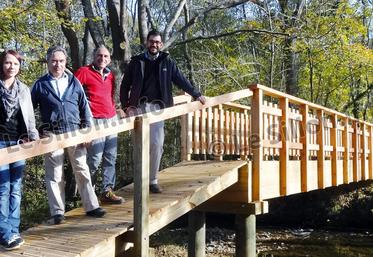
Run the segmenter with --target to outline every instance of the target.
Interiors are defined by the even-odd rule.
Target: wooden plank
[[[366,180],[368,178],[366,175],[366,126],[363,122],[361,129],[362,127],[361,142],[361,148],[362,152],[361,157],[361,178],[362,180]]]
[[[249,214],[260,215],[265,214],[269,212],[268,206],[268,202],[266,201],[258,201],[249,203],[235,202],[213,201],[215,200],[211,199],[200,205],[196,208],[196,210],[208,212],[224,213],[231,214],[244,214],[248,215]]]
[[[289,119],[298,121],[302,121],[303,117],[302,114],[291,112],[289,114]]]
[[[359,146],[358,142],[359,136],[358,137],[359,129],[359,122],[355,121],[354,122],[354,132],[352,135],[352,146],[354,150],[353,155],[353,181],[356,182],[358,181],[358,173],[359,151]]]
[[[332,184],[333,186],[337,186],[337,172],[338,174],[337,165],[338,156],[337,153],[337,131],[338,123],[337,116],[334,114],[332,114],[331,119],[332,126],[330,136],[330,141],[331,145],[333,148],[331,157],[332,167],[331,166],[332,172]]]
[[[207,141],[207,134],[206,136],[207,130],[207,113],[206,109],[202,109],[204,110],[201,110],[200,130],[201,148],[201,154],[206,155],[207,151],[207,144],[206,139]]]
[[[213,115],[212,108],[210,107],[208,108],[207,109],[207,140],[208,154],[212,154],[212,150],[211,145],[213,141],[213,130],[212,132],[213,124]]]
[[[186,114],[182,116],[181,117],[181,160],[183,161],[187,161],[191,160],[192,148],[192,118],[191,114]]]
[[[149,132],[150,132],[148,120],[141,117],[135,120],[135,127],[134,131],[135,135],[134,154],[134,185],[135,183],[134,192],[134,227],[135,235],[134,252],[137,257],[149,257],[149,210],[148,206],[149,198]]]
[[[253,181],[252,194],[254,201],[261,201],[260,182],[260,176],[262,167],[261,167],[263,160],[263,147],[261,143],[261,139],[263,134],[263,114],[262,110],[263,92],[261,89],[254,89],[253,93],[252,104],[252,112],[251,129],[252,127],[251,136],[251,146],[253,157],[253,164],[252,177]]]
[[[319,123],[317,135],[317,140],[319,147],[319,151],[317,152],[318,168],[318,188],[320,189],[324,189],[325,185],[324,184],[324,163],[325,157],[324,144],[325,140],[324,135],[325,135],[324,124],[324,111],[322,110],[318,110],[317,113],[319,121]]]
[[[52,135],[49,137],[34,141],[22,144],[0,149],[0,165],[11,163],[29,158],[50,152],[82,143],[89,142],[92,140],[125,131],[133,129],[133,125],[134,117],[130,117],[125,119],[120,119],[117,121],[98,125],[57,135]]]
[[[157,112],[148,113],[147,116],[150,124],[155,123],[159,121],[166,120],[180,116],[185,114],[191,112],[218,105],[248,97],[252,96],[252,92],[248,89],[244,89],[238,91],[206,99],[206,103],[203,105],[198,101],[181,105],[163,109],[161,113]]]
[[[249,163],[244,165],[238,169],[238,181],[234,184],[222,192],[218,194],[209,200],[210,203],[215,202],[218,206],[222,202],[229,202],[248,203],[252,201],[252,196],[251,187],[252,183],[251,174],[252,172],[251,167],[253,166]]]
[[[251,110],[251,106],[244,105],[231,102],[226,102],[228,103],[224,103],[223,106],[235,109],[237,111],[249,111]]]
[[[241,145],[240,146],[241,139],[240,141],[241,133],[241,123],[240,114],[241,113],[237,112],[235,114],[235,128],[236,132],[235,137],[235,153],[236,155],[240,155]]]
[[[219,160],[223,160],[223,155],[224,155],[227,148],[227,147],[224,143],[224,131],[225,133],[224,124],[224,111],[221,105],[219,107],[219,118],[220,116],[219,123],[219,137],[218,141],[220,142],[220,145],[222,145],[219,157]]]
[[[308,179],[307,181],[308,173],[309,149],[309,130],[308,126],[309,114],[309,109],[307,104],[300,106],[301,116],[302,114],[301,131],[301,135],[300,140],[302,144],[303,148],[301,151],[301,191],[303,192],[307,192],[308,188]]]
[[[221,154],[219,150],[219,153],[216,148],[217,148],[217,144],[219,144],[219,120],[223,118],[221,117],[219,117],[219,110],[218,108],[214,108],[213,111],[213,117],[214,115],[213,122],[213,142],[210,147],[213,155],[214,155],[214,158],[219,158],[218,156]]]
[[[281,137],[282,147],[280,150],[280,195],[284,197],[287,193],[287,174],[289,158],[289,143],[288,145],[289,140],[288,136],[289,120],[289,103],[287,98],[280,98],[279,104],[281,111],[282,109],[281,124]]]
[[[261,135],[262,139],[263,155],[264,159],[262,160],[268,160],[269,153],[269,149],[270,145],[268,147],[263,143],[269,141],[268,131],[269,121],[269,114],[264,112],[263,113],[263,132]],[[264,100],[263,103],[263,108],[269,107],[268,106],[268,102]]]
[[[232,127],[230,126],[231,122],[230,124],[231,117],[230,116],[230,111],[226,110],[225,113],[225,134],[224,132],[225,143],[226,147],[224,148],[226,149],[225,154],[229,155],[230,153],[231,155],[231,141]]]
[[[274,142],[273,132],[274,122],[275,117],[277,117],[278,116],[270,115],[269,114],[269,119],[268,128],[266,129],[265,130],[268,135],[268,140],[271,140],[269,141]],[[272,159],[274,155],[274,149],[275,148],[271,147],[269,149],[269,155],[270,159]],[[274,104],[270,102],[269,105],[269,106],[273,108],[274,106]]]
[[[242,160],[246,159],[245,155],[246,143],[245,145],[246,140],[245,139],[246,135],[245,130],[245,115],[244,113],[240,113],[240,147],[240,155]]]
[[[202,203],[226,189],[238,181],[238,169],[247,163],[243,161],[227,161],[223,162],[207,162],[195,165],[192,163],[183,163],[165,170],[159,174],[159,180],[165,191],[161,194],[151,196],[155,201],[151,203],[153,206],[165,201],[165,192],[169,192],[170,196],[173,201],[167,201],[167,205],[161,204],[162,208],[158,207],[156,211],[151,213],[149,219],[150,223],[149,230],[150,234],[152,234],[172,221],[183,215]],[[180,181],[177,177],[183,174],[188,173],[188,179],[184,181]],[[175,177],[170,176],[170,172],[174,173]],[[199,174],[204,173],[204,176],[195,174]],[[174,181],[179,181],[178,184]]]
[[[194,113],[193,131],[193,150],[194,154],[200,154],[201,143],[200,136],[200,110],[199,110]]]
[[[343,156],[343,182],[344,184],[348,184],[350,182],[348,174],[348,171],[350,164],[349,165],[350,159],[350,145],[349,134],[348,129],[350,125],[349,124],[349,120],[346,116],[343,121],[346,129],[344,131],[343,129],[342,138],[342,146],[343,146],[345,150]]]
[[[245,112],[245,155],[250,155],[250,115],[249,113],[245,111],[244,114]]]
[[[263,113],[266,114],[276,116],[282,116],[282,111],[281,109],[273,108],[273,107],[268,105],[268,103],[265,103],[262,108],[263,108]]]
[[[320,105],[316,104],[310,102],[294,96],[284,93],[268,87],[258,84],[253,84],[255,85],[250,85],[249,88],[253,91],[259,89],[263,90],[263,94],[270,96],[272,96],[278,98],[287,97],[289,100],[289,102],[295,103],[299,105],[307,104],[310,108],[318,110],[322,110],[326,113],[331,114],[335,114],[339,116],[340,117],[347,117],[347,115],[325,107]],[[356,121],[358,120],[352,117],[348,117],[351,119]],[[365,124],[372,125],[373,125],[372,123],[365,122]]]

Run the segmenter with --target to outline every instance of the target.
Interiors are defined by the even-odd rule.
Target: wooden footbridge
[[[9,252],[0,251],[0,256],[129,256],[144,257],[151,256],[149,249],[149,236],[184,214],[189,214],[189,229],[188,256],[205,256],[205,212],[220,212],[236,214],[236,256],[255,257],[255,216],[268,212],[267,199],[365,180],[373,179],[373,124],[349,117],[343,114],[260,85],[254,85],[247,89],[211,98],[203,106],[198,102],[191,102],[187,96],[176,97],[177,106],[135,117],[123,119],[106,127],[101,126],[68,133],[0,150],[0,165],[28,158],[111,134],[132,130],[135,135],[135,178],[133,184],[118,190],[118,194],[128,200],[122,205],[106,205],[107,215],[99,219],[87,217],[81,207],[66,213],[66,223],[56,226],[43,224],[21,233],[26,242],[20,250]],[[149,125],[155,122],[173,118],[181,118],[182,162],[161,172],[158,180],[164,189],[162,194],[149,194],[148,173]]]

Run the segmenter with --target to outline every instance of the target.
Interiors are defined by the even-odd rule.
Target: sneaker
[[[149,189],[151,193],[162,193],[162,190],[160,186],[158,185],[160,184],[151,184],[149,187]]]
[[[125,201],[124,198],[121,197],[116,195],[112,190],[113,189],[109,189],[109,190],[104,192],[101,196],[100,200],[102,203],[113,204],[121,204]]]
[[[22,246],[25,242],[23,238],[19,237],[18,237],[14,240],[20,245],[18,246]]]
[[[65,219],[64,215],[62,214],[59,214],[52,216],[52,218],[51,218],[49,223],[53,225],[57,225],[63,223],[63,222]]]
[[[12,241],[5,241],[1,242],[1,246],[6,250],[8,251],[15,250],[20,248],[20,246],[24,244],[24,240],[23,239],[19,237],[19,238],[11,240]]]
[[[86,215],[89,216],[98,218],[103,217],[106,213],[107,212],[103,209],[99,207],[95,209],[90,211],[86,212]]]

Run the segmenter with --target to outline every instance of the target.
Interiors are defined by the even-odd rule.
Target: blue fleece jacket
[[[86,96],[80,83],[71,73],[67,73],[68,77],[68,86],[61,100],[56,93],[51,83],[51,78],[49,74],[44,75],[36,81],[31,91],[32,102],[35,109],[40,107],[41,120],[43,124],[39,129],[43,135],[47,132],[52,132],[58,134],[79,129],[85,127],[90,126],[92,121],[92,116]]]

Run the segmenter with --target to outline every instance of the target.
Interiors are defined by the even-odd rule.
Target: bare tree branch
[[[257,1],[255,0],[233,0],[229,1],[224,1],[223,3],[219,3],[214,5],[211,5],[200,12],[190,19],[188,23],[186,24],[169,38],[167,41],[165,41],[163,49],[167,49],[168,48],[175,42],[177,38],[181,35],[197,22],[199,18],[204,16],[208,14],[210,12],[216,10],[231,8],[247,2],[257,3]]]
[[[182,41],[175,43],[175,45],[180,45],[188,43],[199,40],[204,40],[215,39],[229,36],[237,34],[246,33],[270,34],[276,36],[283,36],[287,37],[291,35],[290,34],[265,30],[253,29],[244,29],[242,30],[238,30],[230,32],[220,34],[216,35],[208,36],[200,36],[192,38]]]
[[[168,41],[167,40],[169,36],[170,32],[175,24],[177,20],[181,14],[182,11],[186,3],[186,0],[181,0],[179,3],[178,7],[172,18],[168,23],[164,30],[163,37],[164,37],[164,41]]]

